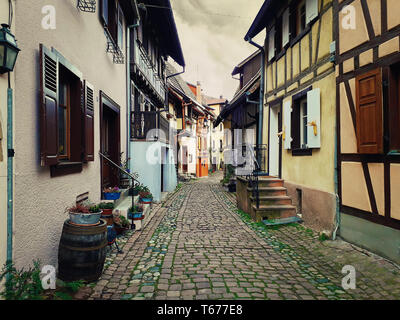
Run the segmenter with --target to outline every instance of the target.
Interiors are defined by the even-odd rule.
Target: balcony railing
[[[145,50],[139,41],[135,41],[135,63],[138,68],[142,74],[147,80],[153,88],[156,93],[158,94],[162,101],[165,101],[166,92],[164,84],[162,80],[158,75],[147,54]]]

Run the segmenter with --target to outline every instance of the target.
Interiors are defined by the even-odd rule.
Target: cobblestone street
[[[128,235],[126,241],[120,241],[124,254],[109,255],[103,277],[96,283],[91,285],[92,291],[89,299],[120,299],[124,300],[137,299],[175,300],[236,299],[322,299],[400,299],[400,271],[397,266],[368,252],[342,241],[320,241],[318,234],[302,225],[294,225],[269,228],[251,221],[247,215],[237,211],[235,197],[225,192],[219,183],[222,174],[216,174],[208,178],[186,183],[162,204],[153,205],[154,216],[144,230]],[[356,290],[344,291],[341,286],[342,279],[345,275],[341,272],[344,265],[353,265],[357,271]]]

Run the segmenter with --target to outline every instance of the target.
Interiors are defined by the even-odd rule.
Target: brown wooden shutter
[[[377,69],[365,74],[357,76],[356,81],[356,111],[357,137],[358,153],[365,154],[379,154],[383,152],[383,119],[382,96],[382,76],[381,69]]]
[[[40,138],[41,148],[40,152],[41,156],[41,166],[55,165],[59,163],[58,154],[58,91],[58,61],[57,56],[43,45],[40,43]]]
[[[85,80],[84,83],[84,99],[85,103],[84,112],[84,128],[83,132],[84,136],[84,161],[88,162],[89,161],[94,161],[94,89],[92,85]]]

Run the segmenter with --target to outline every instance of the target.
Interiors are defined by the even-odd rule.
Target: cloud
[[[200,80],[205,94],[217,97],[221,95],[228,99],[232,98],[238,86],[238,81],[231,78],[231,73],[237,64],[256,51],[255,47],[245,42],[244,37],[264,1],[258,0],[171,0],[180,39],[186,63],[186,72],[181,76],[187,81],[194,83]],[[265,33],[263,32],[254,40],[259,43],[263,43]]]

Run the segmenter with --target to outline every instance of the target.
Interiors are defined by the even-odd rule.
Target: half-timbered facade
[[[340,235],[350,241],[373,250],[398,262],[400,261],[400,108],[399,100],[400,82],[400,8],[397,0],[344,0],[334,2],[334,8],[337,60],[336,72],[337,116],[338,121],[337,136],[338,158],[337,162],[341,218]]]
[[[290,1],[266,1],[245,38],[251,39],[264,29],[266,30],[265,51],[266,60],[265,77],[265,103],[263,119],[263,144],[268,145],[268,154],[265,165],[270,176],[278,177],[284,180],[288,193],[297,209],[297,213],[301,213],[304,221],[319,230],[334,230],[336,213],[335,168],[334,154],[335,146],[335,93],[332,89],[335,84],[334,66],[331,60],[331,50],[334,39],[333,26],[333,2],[329,0],[294,0]]]

